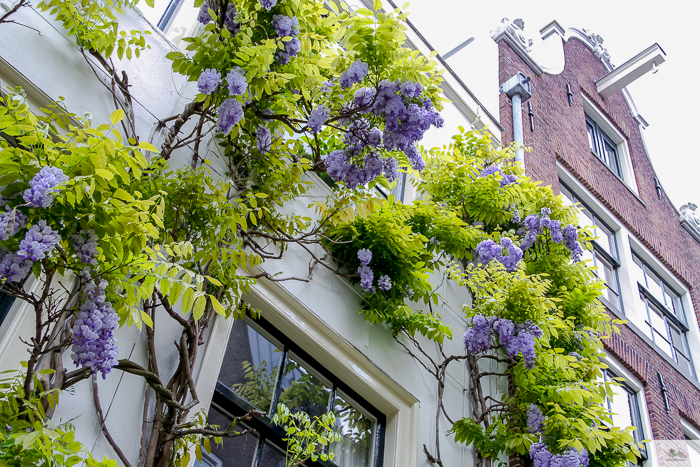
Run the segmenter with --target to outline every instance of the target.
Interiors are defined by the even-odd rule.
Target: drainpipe
[[[513,138],[516,145],[521,147],[516,150],[516,156],[515,161],[525,168],[524,157],[524,150],[522,147],[524,143],[522,119],[522,104],[528,100],[532,96],[530,82],[530,78],[525,76],[522,72],[518,73],[506,81],[501,87],[501,91],[511,98],[513,115]]]

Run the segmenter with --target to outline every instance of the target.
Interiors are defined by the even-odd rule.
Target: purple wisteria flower
[[[54,248],[60,242],[60,238],[57,232],[47,225],[45,220],[40,220],[37,224],[33,225],[26,233],[24,239],[20,242],[17,254],[20,258],[28,259],[34,262],[43,260]]]
[[[418,98],[422,92],[422,84],[408,81],[400,84],[400,91],[404,96],[414,98]]]
[[[259,2],[261,6],[262,7],[269,11],[277,4],[277,0],[260,0],[260,2]]]
[[[234,99],[227,99],[222,104],[220,108],[217,123],[218,128],[225,134],[229,133],[234,126],[239,123],[243,116],[243,110],[240,102]]]
[[[487,351],[489,348],[490,342],[491,326],[488,320],[483,315],[475,315],[472,319],[472,327],[468,328],[464,335],[464,342],[468,352],[471,354],[475,354]]]
[[[240,23],[236,22],[235,18],[237,14],[237,9],[233,3],[229,3],[224,17],[224,25],[232,34],[234,36],[239,32],[240,28]]]
[[[550,220],[549,227],[551,240],[556,243],[561,243],[563,239],[563,234],[561,228],[560,221],[556,220]]]
[[[0,261],[0,281],[5,281],[9,283],[20,282],[27,276],[33,264],[31,260],[21,257],[15,253],[8,252],[6,249],[0,247],[0,257],[2,258]]]
[[[501,187],[507,186],[517,182],[517,176],[512,174],[504,174],[499,166],[495,165],[491,165],[484,168],[480,174],[480,177],[496,176],[495,175],[500,173],[501,179],[499,183]]]
[[[86,284],[84,291],[84,301],[80,308],[72,330],[72,358],[76,366],[89,367],[100,373],[104,379],[117,363],[115,357],[119,354],[119,349],[115,342],[114,331],[118,326],[118,317],[110,302],[106,301],[105,290],[107,285],[107,281],[101,281],[97,285],[93,280]]]
[[[384,169],[383,171],[384,175],[389,182],[395,181],[399,176],[398,166],[398,162],[395,158],[391,157],[386,157],[388,158],[383,159],[384,163]]]
[[[262,154],[266,154],[270,150],[272,141],[271,138],[271,133],[269,129],[261,125],[256,131],[257,148]]]
[[[299,24],[298,20],[296,16],[291,17],[284,15],[274,15],[273,17],[272,24],[276,32],[279,37],[291,36],[295,36],[299,34]]]
[[[572,225],[568,225],[562,229],[563,233],[563,243],[566,247],[571,252],[572,260],[576,262],[580,261],[583,254],[583,249],[581,245],[578,241],[578,229]]]
[[[343,179],[345,174],[350,166],[347,162],[345,154],[341,150],[336,150],[327,156],[325,160],[326,170],[328,174],[331,178],[337,182]]]
[[[219,73],[216,69],[205,69],[200,75],[198,79],[198,91],[207,95],[211,95],[218,88],[222,81],[221,77]]]
[[[543,429],[544,420],[544,416],[542,412],[538,406],[531,403],[527,411],[527,427],[529,433],[541,433]]]
[[[212,17],[209,13],[209,4],[205,1],[201,6],[197,17],[197,21],[205,25],[212,21]]]
[[[308,122],[308,126],[312,133],[316,133],[320,131],[325,121],[330,114],[330,110],[323,103],[312,110],[309,116]]]
[[[402,151],[413,169],[419,172],[425,168],[425,162],[416,146],[428,129],[433,126],[440,128],[444,122],[428,98],[421,99],[422,87],[417,83],[385,80],[380,83],[378,91],[368,88],[362,88],[356,91],[353,97],[353,108],[362,108],[362,113],[372,114],[373,120],[363,118],[352,120],[343,139],[346,147],[328,156],[326,163],[329,175],[337,182],[343,181],[350,190],[365,184],[382,174],[392,181],[398,178],[398,163],[388,158],[378,158],[376,148],[381,148],[386,151]],[[349,87],[364,78],[366,64],[357,60],[339,80],[342,87]],[[383,132],[373,123],[377,119],[384,121]],[[380,171],[379,160],[384,164]],[[318,132],[309,122],[309,127]]]
[[[359,83],[364,79],[368,72],[368,65],[359,59],[352,63],[346,71],[342,73],[339,80],[340,84],[343,89],[347,89],[355,84]]]
[[[31,187],[25,191],[23,197],[26,202],[31,206],[37,208],[45,208],[50,206],[54,198],[54,194],[58,191],[58,187],[70,179],[64,174],[60,168],[55,167],[45,166],[37,173],[29,183]]]
[[[372,253],[370,249],[364,248],[365,249],[360,249],[357,254],[357,256],[360,262],[361,266],[368,266],[372,259]]]
[[[367,293],[373,290],[373,285],[372,287],[373,282],[374,274],[371,268],[367,266],[362,266],[357,270],[360,275],[360,284]]]
[[[295,37],[289,41],[284,43],[285,48],[285,52],[291,57],[296,57],[299,53],[301,49],[301,43],[299,38]]]
[[[235,67],[235,68],[229,71],[226,77],[226,80],[228,84],[228,89],[231,95],[243,95],[245,92],[248,86],[247,80],[245,74],[245,70],[239,67]]]
[[[5,241],[9,239],[9,237],[13,236],[26,226],[27,218],[23,213],[17,210],[12,210],[9,206],[5,206],[6,211],[4,213],[0,213],[0,240]]]
[[[475,250],[477,254],[479,263],[485,265],[494,260],[499,262],[510,272],[514,271],[518,266],[523,257],[522,249],[515,245],[511,239],[507,237],[503,237],[499,245],[490,239],[485,240],[479,243]],[[507,250],[507,254],[503,255],[503,248]]]
[[[588,452],[584,449],[582,453],[572,447],[562,454],[552,454],[547,446],[543,443],[533,443],[530,448],[530,456],[533,461],[533,467],[588,467],[590,462]]]
[[[378,288],[384,291],[388,291],[391,289],[392,285],[390,278],[386,275],[383,275],[379,277],[378,282]]]
[[[277,51],[276,55],[275,53],[275,58],[280,65],[284,65],[288,64],[290,60],[290,56],[287,52],[283,51]]]
[[[98,238],[94,230],[90,229],[91,230],[81,230],[79,233],[71,235],[70,238],[73,242],[76,253],[80,261],[86,264],[97,264],[97,244]]]

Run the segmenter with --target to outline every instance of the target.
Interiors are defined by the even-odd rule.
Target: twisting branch
[[[101,429],[105,437],[125,467],[131,467],[131,465],[122,451],[116,443],[107,429],[106,422],[100,403],[96,376],[93,372],[92,378],[93,396],[93,400],[99,420]]]

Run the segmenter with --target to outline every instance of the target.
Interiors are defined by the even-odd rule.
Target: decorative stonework
[[[602,46],[604,40],[601,36],[587,29],[583,29],[571,28],[570,30],[578,34],[581,38],[586,40],[589,46],[597,58],[609,65],[610,69],[615,68],[610,59],[610,55],[606,48]]]
[[[700,210],[697,210],[698,206],[693,203],[684,204],[680,209],[680,217],[679,217],[681,224],[694,238],[700,242]]]
[[[533,41],[525,36],[524,31],[524,21],[519,18],[513,21],[508,20],[508,18],[503,18],[500,25],[495,30],[491,31],[491,37],[497,41],[496,37],[502,34],[509,34],[519,46],[523,48],[526,52],[530,52]]]
[[[490,32],[492,39],[496,42],[504,40],[516,53],[537,75],[541,75],[543,71],[540,66],[536,63],[530,55],[531,47],[532,49],[533,40],[526,37],[524,30],[524,22],[521,18],[511,21],[507,18],[503,18],[497,28]]]

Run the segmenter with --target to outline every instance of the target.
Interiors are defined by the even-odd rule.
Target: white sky
[[[524,19],[526,36],[539,38],[539,30],[554,19],[565,28],[586,28],[602,36],[614,65],[619,65],[656,42],[666,53],[666,60],[655,74],[648,73],[627,87],[639,112],[650,125],[643,134],[656,172],[668,196],[677,208],[690,201],[700,204],[700,147],[696,144],[700,130],[700,55],[695,41],[699,38],[700,2],[671,0],[662,3],[654,2],[609,0],[605,2],[518,0],[507,0],[470,2],[454,0],[413,0],[408,8],[409,18],[435,49],[444,54],[470,37],[476,40],[447,61],[492,114],[498,118],[497,95],[497,49],[489,35],[503,17]],[[403,4],[401,0],[393,0],[400,8]]]

